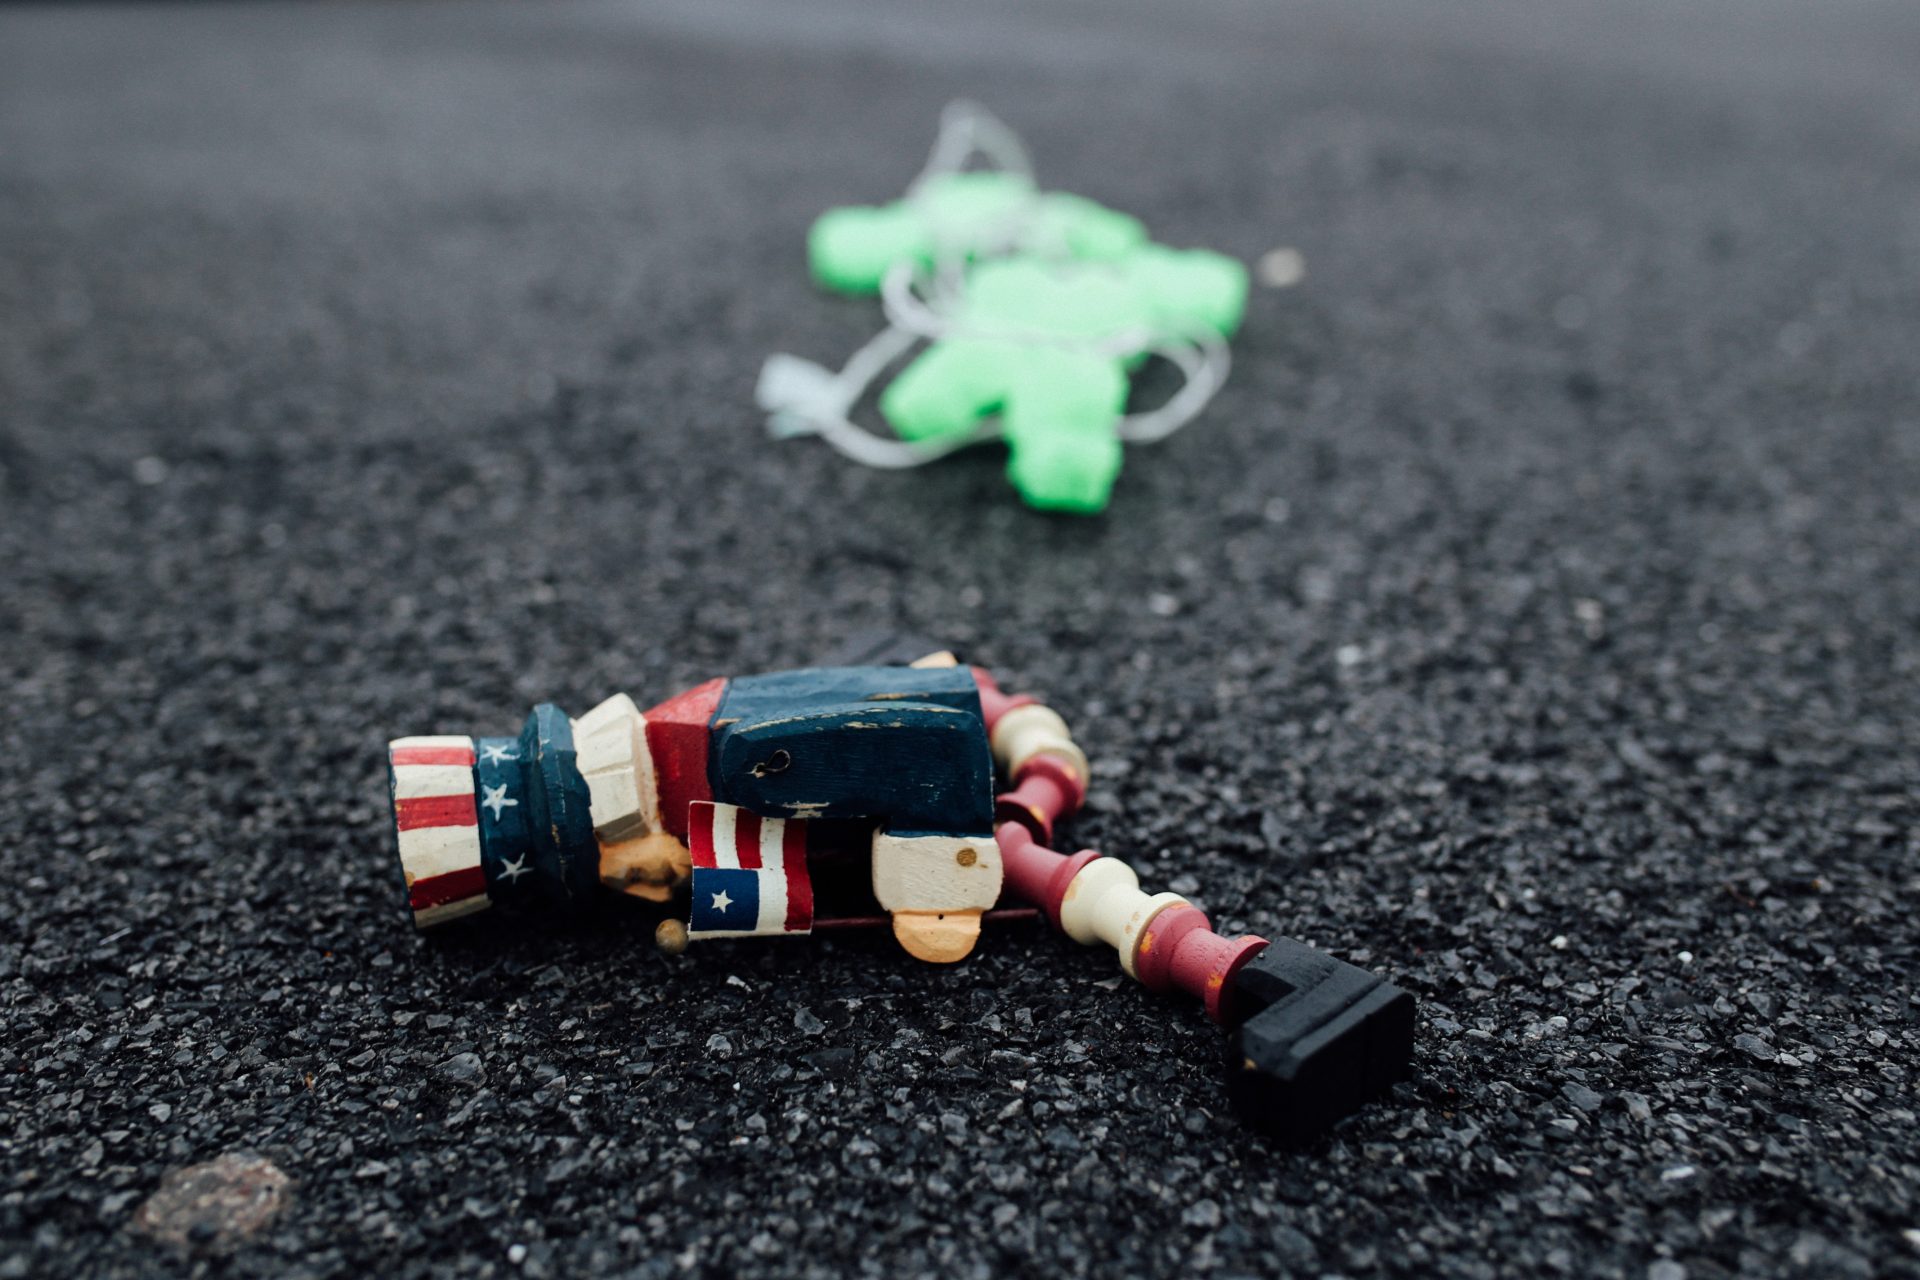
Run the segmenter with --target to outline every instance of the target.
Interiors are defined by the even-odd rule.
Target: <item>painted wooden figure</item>
[[[1228,1030],[1229,1093],[1254,1124],[1287,1138],[1310,1136],[1408,1072],[1414,1011],[1412,997],[1372,975],[1288,939],[1218,936],[1203,913],[1175,893],[1147,894],[1130,867],[1088,849],[1068,856],[1045,847],[1057,823],[1080,808],[1089,782],[1088,760],[1059,715],[1030,697],[1005,695],[988,674],[941,653],[904,666],[883,661],[709,681],[644,711],[619,694],[574,721],[549,703],[535,708],[515,738],[408,737],[390,743],[389,761],[400,856],[415,923],[427,927],[492,907],[569,908],[606,889],[664,904],[686,898],[687,916],[663,921],[655,937],[671,953],[704,938],[806,934],[815,928],[813,870],[829,834],[842,847],[851,828],[868,856],[868,887],[904,949],[920,960],[951,964],[973,951],[984,919],[1008,889],[1078,942],[1113,947],[1122,971],[1154,991],[1185,990]]]

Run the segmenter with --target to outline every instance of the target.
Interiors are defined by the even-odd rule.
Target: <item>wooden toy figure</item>
[[[808,245],[812,275],[829,289],[882,295],[890,326],[836,374],[792,356],[776,355],[764,367],[757,395],[776,435],[817,434],[855,459],[881,467],[914,466],[977,441],[1000,436],[1009,447],[1007,477],[1028,504],[1040,509],[1087,514],[1104,510],[1121,467],[1122,443],[1157,441],[1191,420],[1225,380],[1228,339],[1240,323],[1249,285],[1241,263],[1205,250],[1176,250],[1152,243],[1139,221],[1080,197],[1036,188],[1017,138],[979,107],[957,103],[949,108],[934,155],[905,198],[885,205],[831,209],[814,223]],[[1129,374],[1154,354],[1176,363],[1187,379],[1182,391],[1156,410],[1128,414]],[[847,416],[874,380],[921,341],[929,344],[879,396],[879,409],[898,439],[868,434]],[[966,171],[963,162],[975,150],[999,164],[995,171]]]
[[[580,906],[604,890],[685,908],[657,928],[658,945],[674,954],[700,939],[793,935],[857,920],[816,918],[816,878],[851,863],[904,949],[919,960],[948,964],[966,958],[1003,893],[1024,901],[1077,941],[1114,947],[1123,971],[1155,991],[1185,990],[1229,1030],[1229,1093],[1252,1122],[1280,1136],[1305,1137],[1346,1114],[1409,1070],[1414,1002],[1380,979],[1292,941],[1216,935],[1204,914],[1173,893],[1146,894],[1127,865],[1089,850],[1066,856],[1045,847],[1057,823],[1081,806],[1090,776],[1086,757],[1059,715],[1030,697],[1005,695],[989,675],[941,653],[904,665],[884,660],[709,681],[644,711],[619,694],[575,720],[550,703],[534,708],[517,737],[401,737],[388,748],[400,856],[415,924],[429,927],[492,907],[551,910]]]

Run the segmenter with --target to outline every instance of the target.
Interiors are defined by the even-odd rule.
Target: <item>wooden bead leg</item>
[[[996,762],[1008,777],[1017,776],[1028,761],[1042,753],[1051,753],[1068,762],[1083,782],[1091,775],[1086,755],[1074,741],[1063,719],[1052,709],[1036,702],[1012,707],[999,717],[991,730],[990,743]]]
[[[1015,778],[1016,787],[996,797],[995,824],[1009,821],[1018,822],[1043,843],[1051,840],[1055,822],[1077,811],[1085,799],[1086,781],[1075,774],[1069,761],[1051,753],[1042,753],[1028,760]]]
[[[1137,874],[1124,863],[1110,857],[1089,862],[1068,887],[1061,909],[1062,928],[1074,939],[1083,943],[1102,941],[1115,948],[1122,967],[1129,977],[1135,976],[1134,952],[1140,935],[1156,915],[1170,907],[1185,904],[1185,899],[1169,892],[1150,896],[1139,888]]]
[[[1125,972],[1153,990],[1183,989],[1202,1001],[1209,1016],[1218,1022],[1231,1020],[1234,976],[1269,944],[1254,935],[1228,939],[1213,932],[1204,914],[1174,893],[1150,895],[1139,889],[1137,876],[1128,865],[1086,849],[1070,857],[1039,845],[1025,825],[1009,820],[996,830],[1008,886],[1017,895],[1043,908],[1056,926],[1081,943],[1105,942],[1115,948]]]

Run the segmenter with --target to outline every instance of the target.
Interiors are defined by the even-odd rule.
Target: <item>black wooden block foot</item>
[[[1235,1106],[1251,1125],[1286,1141],[1306,1141],[1410,1074],[1415,1007],[1412,996],[1373,974],[1295,941],[1279,938],[1237,972],[1233,984],[1235,1026],[1227,1048],[1228,1091]]]

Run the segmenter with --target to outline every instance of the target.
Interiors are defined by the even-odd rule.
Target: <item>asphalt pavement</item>
[[[1848,1276],[1920,1274],[1915,975],[1920,799],[1920,12],[1892,2],[1349,3],[677,3],[13,7],[0,14],[0,1178],[0,1275],[581,1275]],[[510,733],[537,699],[582,711],[618,689],[646,704],[709,676],[807,664],[874,627],[936,635],[1062,710],[1097,761],[1093,805],[1069,832],[1205,905],[1223,927],[1296,937],[1386,975],[1421,998],[1415,1079],[1314,1146],[1293,1151],[1247,1135],[1223,1103],[1218,1034],[1193,1007],[1139,990],[1103,955],[1026,924],[996,929],[962,966],[920,967],[883,937],[705,945],[670,961],[631,912],[416,937],[400,903],[384,789],[384,741],[403,732]],[[1306,267],[1298,283],[1255,286],[1230,385],[1184,434],[1132,451],[1106,516],[1052,519],[1020,507],[991,448],[907,474],[863,470],[816,442],[767,440],[751,392],[770,351],[838,362],[877,326],[876,304],[817,293],[803,269],[806,226],[824,208],[896,196],[921,163],[942,103],[967,95],[1024,133],[1044,181],[1140,215],[1160,240]],[[198,1183],[165,1177],[226,1155],[228,1200],[193,1229]]]

